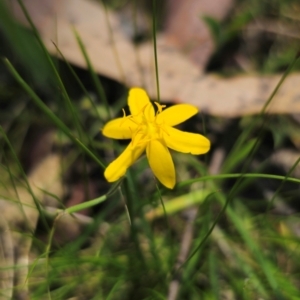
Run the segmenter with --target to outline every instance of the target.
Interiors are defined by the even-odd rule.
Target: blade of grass
[[[171,215],[190,207],[191,206],[203,203],[208,196],[212,193],[211,190],[205,189],[207,190],[200,190],[188,193],[172,199],[164,203],[164,206],[160,206],[152,210],[148,211],[145,215],[146,219],[149,221],[151,221],[157,218],[164,216],[164,214]]]
[[[11,47],[13,51],[8,55],[11,55],[11,59],[17,59],[28,71],[32,76],[39,86],[44,88],[48,85],[54,83],[52,80],[52,73],[48,66],[47,61],[43,55],[43,51],[39,47],[34,35],[26,29],[19,25],[12,16],[13,6],[11,1],[0,1],[0,20],[1,34],[3,33],[6,39],[1,41],[3,45],[4,50],[6,41]]]
[[[126,199],[131,222],[130,231],[131,229],[131,236],[134,243],[136,254],[144,269],[148,271],[148,268],[145,257],[140,245],[138,233],[138,225],[134,221],[136,218],[138,214],[138,207],[139,201],[137,187],[134,183],[134,181],[131,170],[129,170],[128,169],[125,183],[122,187],[122,193],[125,195]]]
[[[230,218],[245,241],[247,245],[253,254],[261,265],[267,279],[275,294],[281,295],[278,285],[277,281],[272,273],[274,268],[270,264],[268,260],[265,260],[263,256],[260,252],[258,247],[247,233],[243,227],[239,217],[235,215],[234,211],[228,206],[229,201],[233,195],[232,190],[226,198],[220,193],[215,193],[216,198],[218,199],[223,206],[222,210],[220,211],[212,225],[205,236],[200,243],[181,267],[184,267],[187,263],[204,245],[208,239],[213,230],[215,226],[218,222],[221,216],[226,212],[230,217]],[[238,178],[244,177],[244,175],[247,177],[260,176],[266,178],[270,178],[284,180],[282,179],[291,180],[296,180],[299,184],[300,180],[293,178],[288,178],[285,176],[270,175],[264,174],[239,174]],[[216,175],[212,176],[206,176],[204,177],[219,178],[225,178],[221,175]],[[226,174],[227,178],[231,177],[238,174]],[[212,190],[217,190],[217,187],[212,186]],[[193,179],[188,182],[195,182]],[[272,269],[272,271],[269,270]]]
[[[241,147],[245,142],[247,138],[253,130],[256,124],[260,122],[262,119],[262,123],[260,133],[261,135],[262,130],[264,127],[268,119],[265,116],[266,111],[271,102],[285,80],[299,60],[300,58],[300,57],[296,56],[291,63],[282,76],[280,80],[273,91],[272,92],[269,98],[268,98],[261,111],[257,117],[253,119],[252,123],[247,127],[239,137],[227,157],[226,161],[231,161],[234,160],[235,156],[239,153]],[[253,158],[254,153],[252,150],[252,153],[250,153],[248,161],[249,161]],[[256,140],[259,140],[259,136],[258,139]]]
[[[228,207],[226,212],[235,226],[238,231],[245,242],[248,248],[251,252],[255,259],[258,263],[265,275],[268,282],[275,294],[277,299],[284,299],[284,298],[280,289],[280,286],[276,277],[276,268],[271,262],[263,253],[260,249],[258,245],[249,231],[243,226],[243,222],[240,216],[236,214],[234,210],[230,207]],[[216,194],[222,204],[226,200],[219,194]]]
[[[153,42],[154,52],[155,70],[156,83],[157,93],[157,100],[159,104],[160,102],[160,94],[159,75],[158,65],[157,50],[157,41],[156,37],[157,25],[156,14],[157,10],[156,5],[156,0],[152,0],[152,26]]]
[[[212,252],[211,251],[208,258],[209,268],[209,276],[210,280],[209,280],[211,285],[211,289],[215,299],[220,299],[220,286],[218,278],[219,278],[219,267],[216,266],[220,264],[220,262],[216,260],[218,260],[218,257]]]
[[[272,199],[269,201],[267,211],[271,211],[269,209],[273,204],[275,199],[283,187],[283,186],[286,182],[292,173],[298,165],[300,161],[300,157],[299,157],[294,164],[290,169],[284,179],[283,179],[273,195]]]
[[[251,140],[246,142],[241,145],[238,152],[234,154],[236,154],[236,155],[230,159],[226,159],[223,165],[222,166],[222,172],[225,173],[229,173],[235,167],[240,163],[245,160],[247,160],[252,153],[256,151],[253,150],[256,149],[258,147],[258,143],[259,139],[253,139]]]
[[[73,31],[79,46],[84,57],[90,74],[93,82],[97,91],[99,99],[103,101],[104,104],[107,111],[107,115],[111,118],[111,115],[108,102],[102,85],[91,63],[87,53],[84,45],[81,39],[79,33],[75,30],[77,29],[73,28]]]
[[[138,43],[133,43],[134,47],[136,62],[139,73],[141,85],[141,87],[145,88],[146,86],[145,82],[146,82],[145,78],[145,74],[144,74],[139,51],[138,47]],[[138,7],[138,3],[142,3],[140,1],[136,0],[134,0],[133,3],[133,10],[132,17],[133,21],[134,37],[137,37],[138,35],[138,21],[137,23],[138,17],[138,12],[139,8]]]
[[[73,68],[70,64],[66,59],[63,54],[55,43],[53,42],[54,45],[62,59],[67,66],[70,71],[74,77],[76,81],[87,98],[91,104],[91,105],[96,113],[99,120],[101,120],[98,110],[94,102],[90,96],[90,95],[84,86],[80,79],[77,75]]]
[[[9,61],[8,59],[4,59],[4,62],[13,76],[16,80],[34,101],[35,103],[52,122],[73,142],[78,146],[88,155],[104,169],[105,169],[105,166],[103,162],[92,152],[81,142],[78,138],[74,137],[69,128],[51,111],[37,95],[25,81],[24,81],[16,70]]]
[[[241,178],[239,177],[247,178],[251,178],[255,179],[260,178],[265,178],[269,179],[280,180],[280,181],[285,180],[289,182],[300,183],[300,179],[294,178],[295,177],[290,177],[278,175],[269,174],[257,173],[231,173],[233,174],[229,174],[209,175],[200,177],[193,179],[187,180],[180,183],[178,185],[179,188],[187,186],[192,184],[196,182],[206,181],[213,180],[220,180],[234,178]]]
[[[116,62],[116,64],[118,68],[121,75],[122,80],[126,86],[126,84],[127,80],[124,72],[118,51],[116,45],[115,41],[114,36],[113,30],[109,19],[109,16],[106,3],[103,0],[101,1],[104,8],[106,21],[108,30],[109,31],[110,41],[109,43],[112,47],[113,53],[114,51],[114,55]]]
[[[44,215],[40,206],[40,202],[39,201],[36,197],[27,178],[27,176],[19,160],[17,155],[14,150],[14,149],[1,125],[0,127],[0,132],[9,148],[14,160],[16,163],[26,185],[26,187],[32,198],[38,211],[43,223],[44,223],[45,228],[49,228]],[[20,201],[19,201],[23,216],[26,218],[26,215],[22,207],[22,205]],[[29,230],[34,230],[34,228],[29,228]],[[17,195],[18,197],[18,192]]]
[[[48,62],[53,72],[55,78],[62,93],[63,99],[65,99],[68,111],[72,112],[71,113],[74,124],[80,138],[82,138],[85,134],[84,130],[82,130],[81,124],[75,109],[70,99],[63,83],[58,72],[56,67],[53,62],[53,61],[48,52],[42,40],[41,39],[37,29],[36,28],[22,0],[17,0],[25,16],[27,21],[29,22],[30,26],[33,31],[36,38],[43,51]]]

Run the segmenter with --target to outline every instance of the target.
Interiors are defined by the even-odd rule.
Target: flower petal
[[[129,92],[128,103],[130,110],[130,111],[132,115],[136,115],[144,111],[146,117],[154,118],[154,109],[152,103],[151,103],[147,94],[144,89],[138,88],[131,88]]]
[[[198,112],[198,108],[192,105],[186,104],[179,104],[170,107],[164,110],[159,114],[158,115],[156,119],[158,123],[165,123],[166,125],[173,126],[177,125],[185,121],[193,116]]]
[[[163,137],[165,142],[168,147],[179,152],[195,154],[196,155],[205,153],[209,151],[210,147],[210,141],[205,137],[199,134],[192,133],[186,132],[173,128],[169,126],[164,126]]]
[[[129,167],[139,158],[145,149],[145,147],[134,147],[133,148],[131,144],[129,144],[126,149],[122,152],[120,156],[115,159],[114,161],[109,164],[104,173],[105,179],[109,182],[113,182],[117,180],[123,176],[126,172]]]
[[[148,160],[151,168],[154,174],[160,182],[168,188],[173,189],[175,185],[176,181],[175,174],[175,170],[172,158],[168,148],[164,145],[158,140],[153,140],[148,143],[146,150]]]
[[[117,118],[106,123],[103,129],[102,130],[102,134],[107,137],[117,139],[130,139],[132,136],[133,131],[137,129],[137,124],[132,121],[129,117],[124,117],[122,118]]]

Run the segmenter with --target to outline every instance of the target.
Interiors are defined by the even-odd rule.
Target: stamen
[[[121,124],[119,126],[121,127],[124,123],[125,122],[127,117],[126,114],[125,110],[122,108],[123,114],[123,121],[119,123]]]
[[[134,120],[134,116],[133,115],[129,115],[127,118],[131,121],[137,125],[141,124],[139,123],[138,122]]]
[[[167,107],[165,106],[167,105],[161,105],[157,102],[155,102],[153,103],[157,106],[158,112],[157,110],[157,114],[162,112],[163,108]]]
[[[150,141],[151,139],[145,137],[141,137],[143,138],[140,138],[137,142],[136,139],[133,138],[131,142],[132,149],[133,148],[134,148],[144,144]]]
[[[143,121],[144,123],[148,123],[149,121],[148,117],[146,116],[150,114],[146,114],[145,110],[146,112],[146,109],[150,106],[151,108],[152,104],[150,102],[143,107],[141,112]]]

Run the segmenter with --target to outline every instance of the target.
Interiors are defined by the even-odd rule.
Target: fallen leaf
[[[1,294],[6,296],[8,300],[13,298],[28,299],[27,291],[28,267],[29,261],[29,252],[31,247],[32,239],[31,235],[35,230],[39,216],[39,212],[32,196],[26,188],[18,186],[15,191],[14,187],[10,191],[1,191],[1,196],[5,192],[7,192],[7,197],[2,196],[0,203],[1,216],[0,221],[0,234],[1,238],[0,249],[0,282]],[[49,204],[49,199],[43,191],[47,191],[61,199],[63,193],[62,184],[60,180],[61,161],[59,156],[50,154],[28,175],[28,182],[36,199],[44,206],[47,201]],[[57,205],[57,201],[52,199],[53,206]],[[14,298],[12,294],[15,287],[17,287],[15,291]],[[14,265],[23,266],[15,269]]]
[[[164,34],[169,41],[182,51],[187,54],[194,63],[202,70],[204,69],[210,57],[213,53],[215,49],[214,42],[212,38],[211,33],[206,23],[204,22],[203,17],[208,16],[213,18],[218,21],[224,19],[233,6],[234,2],[233,0],[183,0],[168,0],[166,4],[167,6],[166,12],[167,11],[164,29]]]
[[[113,33],[113,39],[109,32],[105,12],[102,7],[95,2],[80,0],[68,0],[56,2],[49,1],[28,0],[24,1],[48,50],[54,55],[58,55],[53,40],[69,62],[81,67],[86,67],[86,63],[76,41],[73,29],[76,28],[84,44],[93,66],[98,73],[124,83],[129,87],[134,86],[143,86],[152,98],[157,98],[157,91],[155,77],[153,46],[151,42],[146,42],[136,47],[127,39],[123,32],[116,16],[113,12],[108,12],[108,17]],[[199,107],[202,111],[212,115],[230,117],[259,113],[279,81],[282,75],[267,76],[253,75],[247,75],[224,78],[213,75],[206,75],[189,59],[168,41],[168,35],[161,34],[158,38],[157,42],[160,95],[162,102],[182,102],[194,104]],[[292,74],[285,81],[283,85],[277,93],[268,109],[268,113],[291,113],[300,112],[300,95],[298,88],[300,74]],[[24,17],[16,4],[13,8],[16,18],[25,24]],[[115,48],[118,54],[114,52]]]
[[[68,0],[61,2],[57,2],[56,7],[49,5],[49,1],[46,1],[47,10],[42,3],[36,0],[25,0],[24,3],[36,26],[39,31],[44,42],[51,54],[58,55],[57,50],[53,42],[55,43],[68,61],[80,67],[86,67],[86,63],[76,40],[74,32],[74,27],[82,40],[94,68],[97,72],[114,79],[125,83],[129,86],[145,86],[151,95],[155,95],[156,88],[155,84],[154,53],[152,43],[148,42],[144,43],[140,46],[136,47],[126,38],[116,17],[112,12],[108,12],[108,17],[113,33],[113,40],[109,31],[105,13],[101,6],[94,2],[81,0]],[[197,67],[186,57],[182,54],[161,35],[158,39],[159,67],[160,78],[170,80],[171,85],[186,82],[188,78],[194,79],[198,77],[201,73]],[[14,15],[19,21],[28,26],[22,11],[16,2],[12,2],[15,4],[12,9]],[[163,99],[174,98],[174,94],[169,98],[168,86],[163,88]],[[118,53],[120,60],[118,60],[114,51],[114,45]],[[137,65],[137,55],[139,59],[141,65]]]
[[[218,116],[234,117],[260,113],[272,93],[281,79],[282,75],[263,76],[259,75],[250,75],[238,76],[225,79],[212,75],[208,75],[201,81],[191,82],[185,87],[185,91],[179,92],[178,98],[180,102],[187,102],[196,105],[204,112]],[[300,74],[295,73],[288,76],[283,83],[277,92],[266,110],[267,113],[278,114],[286,114],[300,112],[300,92],[298,88],[300,80]]]

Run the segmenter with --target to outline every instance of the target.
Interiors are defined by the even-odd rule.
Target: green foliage
[[[32,240],[30,261],[26,284],[31,299],[66,299],[74,297],[81,299],[165,299],[173,283],[178,285],[178,299],[299,299],[300,290],[299,237],[295,228],[299,225],[298,208],[294,208],[294,215],[272,213],[288,200],[285,193],[293,191],[298,199],[300,180],[291,173],[298,166],[298,159],[285,174],[267,172],[268,158],[263,157],[266,133],[270,134],[275,141],[270,152],[283,145],[286,139],[298,140],[298,125],[286,116],[268,117],[263,113],[258,116],[244,118],[237,126],[235,133],[238,137],[233,144],[218,146],[228,148],[218,175],[209,175],[208,166],[212,153],[204,161],[192,156],[174,153],[179,180],[175,190],[167,190],[158,184],[149,172],[146,160],[142,158],[127,173],[126,177],[114,184],[106,183],[102,175],[103,170],[114,154],[122,150],[123,144],[112,144],[99,135],[98,130],[108,119],[111,112],[118,113],[126,98],[125,87],[115,101],[108,101],[107,90],[113,89],[111,82],[105,85],[94,71],[80,37],[76,35],[80,47],[88,65],[88,73],[94,86],[94,94],[88,90],[74,68],[65,62],[71,76],[81,89],[80,95],[72,98],[57,63],[47,52],[38,36],[31,33],[24,35],[24,30],[15,26],[0,1],[0,20],[3,33],[20,64],[15,63],[12,58],[3,58],[0,71],[12,85],[0,87],[0,93],[8,100],[0,104],[8,110],[1,111],[0,144],[0,190],[1,200],[10,204],[19,203],[18,192],[20,188],[27,190],[32,197],[41,219],[35,232],[28,232],[23,228],[18,228],[22,238]],[[54,133],[54,149],[63,158],[62,175],[77,172],[86,189],[85,202],[65,207],[64,199],[55,199],[60,205],[55,212],[46,209],[32,191],[33,185],[30,181],[30,174],[22,165],[22,150],[30,145],[27,133],[38,126],[50,128]],[[266,13],[267,2],[241,1],[242,12],[232,18],[226,28],[211,18],[204,18],[214,35],[216,46],[220,48],[232,38],[240,33],[245,24]],[[278,54],[266,58],[262,71],[273,72],[291,63],[295,47],[290,44]],[[80,223],[80,229],[74,237],[65,237],[59,222],[66,216]],[[59,87],[60,96],[51,98],[49,94],[43,99],[38,90],[50,79],[54,87]],[[98,197],[89,197],[88,187],[96,174]],[[24,265],[1,266],[0,272],[11,270],[16,271],[22,269]],[[272,7],[280,11],[287,8],[283,1],[274,1]],[[185,245],[188,249],[182,260],[178,257]],[[213,117],[206,124],[208,133],[215,137],[210,130]],[[66,188],[75,188],[64,177]],[[225,140],[234,133],[224,130]],[[198,120],[194,119],[193,128],[199,128]],[[218,141],[216,137],[213,142],[213,154]],[[45,194],[52,196],[53,190],[46,190]],[[30,75],[34,76],[33,83],[28,82]],[[159,63],[156,77],[159,83]],[[88,210],[88,216],[78,214]],[[273,102],[271,94],[267,104]],[[283,77],[288,76],[290,68]],[[115,0],[113,6],[119,5]]]

